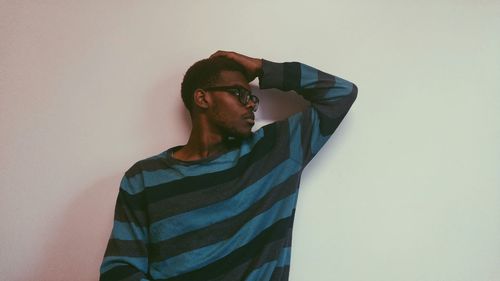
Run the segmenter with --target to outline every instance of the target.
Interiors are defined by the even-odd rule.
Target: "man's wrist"
[[[256,71],[256,78],[257,76],[260,80],[263,75],[263,60],[265,59],[259,59],[259,64]]]

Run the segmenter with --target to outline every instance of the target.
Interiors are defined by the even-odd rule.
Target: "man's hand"
[[[246,75],[249,82],[253,81],[256,77],[262,75],[262,59],[252,58],[235,52],[221,51],[219,50],[210,56],[210,58],[220,56],[226,57],[235,61],[240,64],[246,69],[247,75]]]

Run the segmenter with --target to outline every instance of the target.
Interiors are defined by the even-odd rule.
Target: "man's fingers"
[[[241,64],[246,68],[251,67],[252,61],[256,59],[231,51],[225,51],[219,50],[210,56],[210,58],[216,57],[220,57],[220,56],[228,58],[237,62]]]
[[[233,52],[224,51],[220,50],[218,50],[218,51],[211,55],[210,58],[216,57],[219,56],[224,56],[230,58],[234,57],[233,56]]]
[[[246,71],[246,75],[249,81],[251,81],[257,77],[262,67],[262,60],[246,56],[233,51],[225,51],[219,50],[211,55],[210,58],[217,57],[225,57],[234,61],[240,64],[244,67]]]

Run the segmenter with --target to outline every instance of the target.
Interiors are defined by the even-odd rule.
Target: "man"
[[[196,63],[186,72],[182,86],[182,97],[192,119],[192,131],[186,145],[173,147],[157,155],[137,162],[123,176],[116,205],[114,225],[101,268],[101,280],[288,280],[293,222],[300,178],[303,169],[333,133],[346,115],[357,96],[357,87],[350,82],[297,62],[279,63],[249,57],[233,52],[218,51],[209,58]],[[294,90],[311,103],[308,108],[285,119],[265,126],[252,133],[251,129],[254,124],[254,115],[260,100],[250,92],[249,83],[257,77],[261,89],[276,88],[285,91]]]

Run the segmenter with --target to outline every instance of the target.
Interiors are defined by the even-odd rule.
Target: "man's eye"
[[[233,92],[238,95],[240,95],[244,93],[245,92],[241,89],[234,89],[234,91]]]

